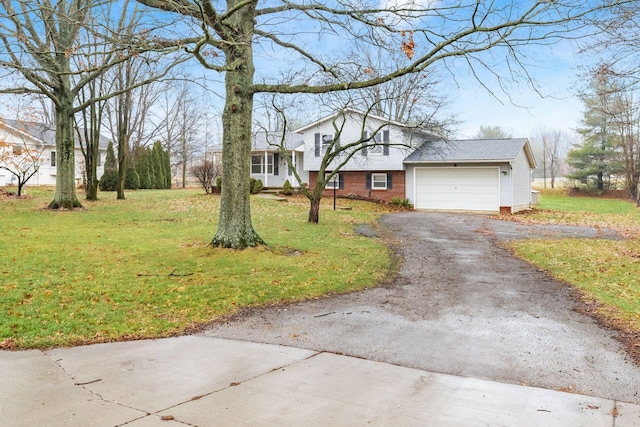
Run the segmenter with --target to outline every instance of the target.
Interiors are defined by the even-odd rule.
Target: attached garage
[[[492,211],[499,211],[500,206],[499,193],[500,195],[499,167],[447,167],[431,168],[419,167],[414,169],[415,185],[415,199],[414,206],[418,209],[449,210]]]
[[[531,172],[536,166],[529,142],[526,138],[514,139],[437,141],[427,141],[404,160],[407,197],[416,209],[470,211],[513,213],[529,208],[531,204]]]

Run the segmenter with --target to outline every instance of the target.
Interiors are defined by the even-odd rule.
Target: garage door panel
[[[415,170],[416,182],[416,207],[423,209],[459,210],[499,211],[499,169],[493,167],[487,168],[475,167],[459,168],[419,168]]]

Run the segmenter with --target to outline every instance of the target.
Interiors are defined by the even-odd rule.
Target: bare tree
[[[590,23],[599,30],[594,38],[583,39],[580,53],[589,59],[588,63],[592,63],[595,56],[599,59],[593,66],[587,68],[587,75],[582,76],[588,78],[588,74],[594,74],[604,63],[613,75],[624,80],[624,86],[619,89],[623,90],[633,87],[637,87],[640,82],[640,9],[636,2],[623,4],[611,10],[611,13],[594,17]]]
[[[450,103],[449,98],[444,90],[446,86],[441,73],[435,66],[428,71],[418,72],[407,74],[381,84],[353,91],[341,92],[332,96],[337,99],[336,106],[349,104],[354,108],[365,111],[372,107],[372,114],[394,121],[420,127],[424,129],[444,136],[452,134],[458,123],[454,115],[447,112],[447,108]],[[358,79],[358,75],[364,73],[371,77],[383,75],[390,70],[401,65],[408,65],[410,61],[403,52],[379,48],[372,51],[362,48],[352,53],[353,63],[346,74],[345,80],[349,81]]]
[[[75,192],[75,164],[74,151],[75,139],[73,122],[75,114],[87,108],[90,104],[115,95],[98,94],[96,98],[87,99],[84,103],[74,104],[78,94],[88,83],[101,76],[110,68],[143,51],[156,49],[161,50],[166,46],[157,44],[152,36],[152,27],[139,30],[137,34],[121,34],[117,32],[121,20],[129,14],[133,3],[127,0],[116,1],[106,0],[76,0],[52,2],[48,0],[0,0],[0,41],[4,47],[0,54],[0,66],[9,73],[17,73],[25,80],[23,85],[0,88],[0,93],[29,94],[42,94],[51,100],[55,108],[57,167],[56,190],[53,201],[49,205],[50,209],[82,207]],[[73,60],[79,56],[86,58],[87,52],[100,57],[101,62]],[[166,48],[175,51],[175,44]]]
[[[195,153],[201,150],[199,138],[202,128],[207,126],[203,122],[205,115],[204,109],[194,93],[200,93],[195,85],[183,79],[179,79],[166,83],[163,99],[159,106],[162,113],[161,121],[157,126],[164,147],[176,159],[181,171],[181,187],[186,188],[186,179],[189,165]]]
[[[554,129],[538,128],[536,132],[542,147],[542,154],[543,160],[542,164],[543,170],[544,188],[547,188],[547,180],[549,180],[551,188],[555,188],[555,182],[557,177],[561,174],[564,164],[563,160],[566,153],[566,147],[568,147],[568,137],[565,131],[558,129]]]
[[[191,173],[195,176],[198,181],[207,194],[212,193],[216,178],[220,175],[220,168],[219,164],[213,162],[213,161],[205,159],[200,163],[193,165],[190,169]]]
[[[23,189],[27,182],[38,173],[40,167],[44,160],[42,155],[44,148],[39,149],[27,143],[24,137],[25,133],[16,136],[17,140],[12,143],[0,139],[0,169],[4,169],[17,179],[18,196],[22,195]],[[16,121],[16,126],[18,131],[26,131],[26,129],[20,129],[22,122]],[[0,129],[7,126],[5,123],[0,123]]]
[[[452,5],[447,2],[352,2],[339,0],[335,2],[261,2],[257,0],[228,0],[224,3],[207,0],[137,0],[146,5],[184,16],[185,23],[201,34],[201,39],[191,50],[202,65],[225,75],[225,108],[223,113],[222,194],[218,227],[212,242],[213,246],[242,248],[263,243],[251,223],[249,188],[252,113],[254,95],[260,93],[302,93],[315,94],[360,89],[381,84],[414,72],[423,72],[438,63],[444,63],[451,67],[484,67],[498,77],[501,70],[509,73],[519,70],[526,75],[526,67],[519,53],[522,46],[553,43],[584,24],[583,19],[620,3],[632,4],[632,0],[589,2],[573,0],[518,2],[481,2],[474,0],[461,0]],[[360,74],[348,81],[342,71],[351,65],[350,57],[327,50],[326,46],[348,47],[356,39],[360,46],[388,46],[391,50],[402,51],[409,60],[407,64],[396,64],[380,74],[368,74],[364,63]],[[279,80],[277,58],[282,58],[287,64],[296,63],[296,79],[287,83]],[[508,59],[506,65],[492,69],[488,59],[481,54],[489,49]],[[270,61],[267,67],[256,69],[255,56],[263,53]]]
[[[291,156],[291,152],[285,147],[286,135],[288,129],[286,112],[274,103],[273,108],[280,115],[283,126],[283,131],[274,135],[280,135],[280,139],[267,137],[270,144],[279,148],[280,153],[285,159],[297,182],[301,192],[309,199],[310,205],[308,223],[319,223],[320,202],[327,184],[340,179],[340,174],[356,154],[365,152],[380,147],[381,152],[388,152],[392,147],[399,148],[415,148],[426,138],[433,138],[435,135],[417,127],[406,126],[404,130],[408,134],[406,140],[392,143],[382,137],[388,132],[392,122],[386,119],[371,114],[375,104],[366,111],[362,112],[345,107],[339,109],[334,115],[332,122],[334,132],[331,140],[318,141],[322,156],[318,168],[317,177],[313,188],[308,188],[304,185]],[[356,115],[360,123],[359,135],[354,138],[346,139],[341,137],[346,124],[355,117]]]

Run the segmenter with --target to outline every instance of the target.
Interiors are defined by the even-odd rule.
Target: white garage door
[[[416,209],[452,210],[499,211],[499,167],[453,167],[451,168],[415,168]]]

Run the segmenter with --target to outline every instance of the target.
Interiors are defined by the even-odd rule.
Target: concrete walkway
[[[167,426],[308,426],[354,426],[361,425],[394,426],[584,426],[628,427],[640,425],[640,406],[601,398],[441,374],[333,354],[283,346],[246,342],[203,336],[187,336],[176,338],[107,344],[44,351],[0,352],[0,426]]]

